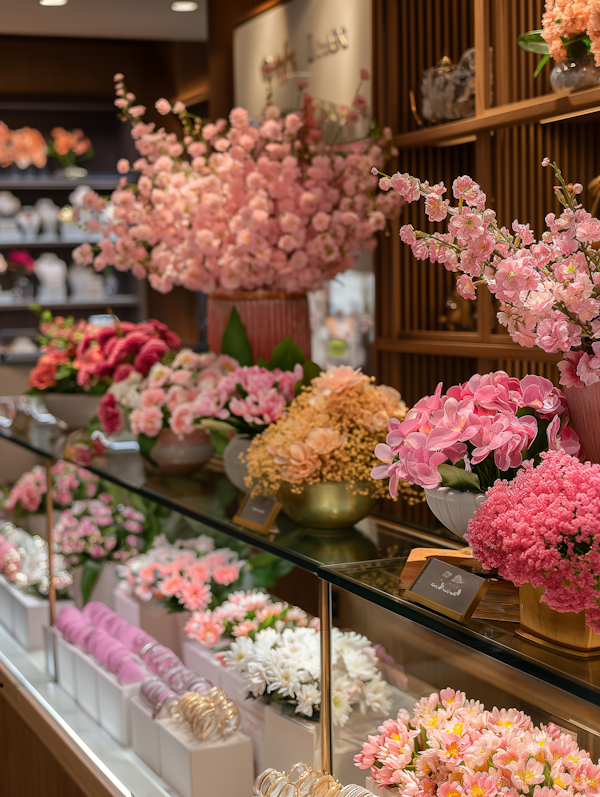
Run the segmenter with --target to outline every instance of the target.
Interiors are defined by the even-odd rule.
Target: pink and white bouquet
[[[98,491],[99,478],[94,474],[65,460],[59,460],[52,465],[53,498],[54,506],[58,508],[63,508],[69,506],[76,500],[94,498]],[[2,504],[2,508],[12,516],[18,518],[40,511],[45,512],[43,501],[47,491],[46,469],[38,464],[29,472],[22,475],[15,484]]]
[[[438,384],[434,395],[421,398],[402,420],[391,418],[386,443],[377,445],[375,452],[383,464],[373,468],[372,477],[376,479],[390,478],[389,489],[394,498],[399,480],[428,489],[444,486],[479,492],[491,486],[502,473],[511,480],[525,460],[534,460],[543,451],[560,449],[575,455],[580,449],[577,434],[566,424],[566,400],[562,392],[545,378],[529,374],[521,380],[509,377],[503,370],[483,375],[476,374],[468,382],[454,386],[442,395],[442,383]]]
[[[536,727],[529,716],[516,709],[486,709],[479,701],[467,700],[465,693],[448,688],[421,699],[415,705],[412,716],[402,708],[395,719],[386,720],[380,727],[378,735],[369,736],[354,761],[361,770],[370,770],[372,779],[381,787],[390,787],[393,793],[418,797],[519,797],[540,797],[597,795],[600,787],[600,768],[569,734],[564,733],[553,723]]]
[[[298,607],[275,601],[267,594],[258,590],[245,591],[239,590],[231,593],[225,602],[213,610],[208,609],[200,612],[194,612],[184,628],[188,638],[196,640],[208,648],[220,647],[223,651],[228,648],[232,640],[245,637],[255,641],[266,628],[273,628],[278,633],[282,633],[285,628],[304,627],[308,625],[308,615]]]
[[[237,582],[245,562],[239,559],[236,553],[227,548],[212,550],[210,540],[208,551],[205,546],[189,547],[162,546],[151,550],[146,554],[131,560],[118,569],[118,575],[125,581],[125,591],[143,601],[149,601],[156,598],[171,611],[182,611],[187,610],[195,612],[218,606],[226,599],[233,586]]]
[[[596,633],[600,633],[600,541],[598,534],[600,519],[600,465],[585,463],[560,451],[542,453],[542,463],[536,467],[528,461],[513,481],[498,481],[488,490],[486,500],[470,522],[467,537],[474,556],[488,568],[498,568],[499,575],[519,586],[529,582],[535,587],[546,587],[540,600],[558,612],[586,612],[586,622]]]
[[[476,286],[486,285],[499,302],[498,320],[506,327],[513,340],[524,347],[537,346],[549,353],[562,352],[564,360],[559,364],[562,385],[567,387],[589,385],[600,381],[600,252],[594,247],[600,240],[600,222],[584,209],[577,198],[584,188],[578,183],[566,185],[558,166],[552,164],[559,184],[554,189],[557,198],[564,208],[559,217],[550,212],[546,217],[547,229],[538,241],[529,226],[514,220],[511,231],[497,222],[495,211],[486,207],[486,196],[477,183],[467,176],[458,177],[451,188],[457,205],[442,197],[447,191],[443,183],[431,185],[407,174],[384,175],[379,182],[381,189],[396,191],[409,203],[425,197],[425,213],[432,222],[448,221],[448,233],[416,231],[411,224],[400,229],[401,240],[410,246],[415,258],[443,264],[447,270],[462,273],[457,282],[457,291],[466,299],[476,299]],[[542,165],[547,166],[550,159],[544,158]]]
[[[104,236],[96,248],[86,243],[75,250],[73,258],[100,271],[110,266],[148,280],[154,289],[166,293],[176,285],[204,293],[265,290],[291,292],[313,290],[353,265],[360,250],[375,248],[377,236],[401,205],[399,196],[377,194],[377,180],[369,173],[373,162],[380,166],[392,152],[390,129],[381,133],[372,122],[366,139],[348,143],[324,142],[312,96],[300,90],[301,108],[286,115],[269,103],[255,125],[242,107],[234,108],[228,118],[209,123],[187,111],[182,101],[172,106],[162,98],[155,105],[163,116],[173,111],[183,125],[184,139],[142,121],[146,108],[137,104],[118,73],[115,78],[121,118],[133,122],[132,135],[140,156],[132,165],[122,158],[117,165],[119,173],[139,172],[137,184],[128,183],[125,175],[111,197],[113,215],[105,225],[96,217],[86,227]],[[84,199],[86,209],[100,215],[108,202],[91,191]],[[358,91],[347,121],[365,111],[366,101]],[[368,79],[368,71],[362,70],[361,80]]]

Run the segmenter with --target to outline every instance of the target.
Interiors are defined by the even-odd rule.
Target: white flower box
[[[50,620],[50,608],[48,599],[26,593],[13,586],[5,577],[0,576],[0,619],[6,628],[26,650],[36,650],[45,648],[44,627]],[[74,602],[67,600],[60,600],[55,603],[57,616],[66,606],[72,606]]]
[[[120,684],[116,676],[102,667],[98,666],[99,724],[115,741],[123,746],[131,746],[131,699],[139,694],[141,681],[124,684]]]
[[[162,775],[160,756],[159,728],[158,721],[153,719],[151,710],[142,701],[137,695],[131,698],[131,737],[133,750],[139,757],[159,775]]]
[[[77,692],[77,701],[80,706],[95,722],[99,723],[99,674],[100,668],[93,659],[82,650],[74,645],[70,645],[74,655],[75,661],[76,688]],[[71,644],[66,641],[65,644]]]
[[[183,797],[244,797],[252,793],[254,777],[251,740],[244,734],[238,731],[228,738],[202,742],[195,737],[187,723],[183,724],[174,723],[169,719],[158,720],[161,767],[164,780]]]
[[[91,594],[90,600],[104,602],[110,609],[115,610],[114,596],[114,592],[119,582],[116,572],[117,563],[113,562],[105,562],[102,567],[100,574]],[[73,584],[70,589],[70,593],[73,597],[78,608],[82,608],[83,604],[83,599],[81,591],[81,584],[83,571],[83,567],[76,567],[73,572]]]
[[[203,677],[214,686],[224,688],[223,677],[225,669],[216,658],[214,652],[195,640],[186,640],[183,645],[183,661],[186,666]]]
[[[321,769],[320,730],[320,723],[301,718],[301,715],[282,715],[280,705],[273,704],[265,706],[264,748],[267,752],[269,765],[281,771],[288,771],[296,762],[303,761],[316,769]],[[334,729],[333,738],[333,771],[337,779],[344,784],[355,783],[358,770],[354,765],[353,758],[360,748],[360,741],[352,731],[352,715],[346,726],[340,729]]]
[[[76,655],[73,645],[66,641],[60,632],[54,629],[55,641],[55,665],[57,681],[62,690],[78,703],[76,668]]]
[[[184,627],[191,615],[190,611],[176,612],[170,612],[153,599],[147,602],[138,600],[124,592],[122,588],[115,584],[112,593],[114,609],[118,614],[131,623],[141,628],[156,639],[161,644],[169,648],[179,657],[183,659],[183,649],[185,638]]]
[[[270,766],[270,753],[265,745],[265,712],[266,706],[262,699],[255,699],[248,696],[248,691],[245,687],[243,677],[230,669],[221,667],[222,675],[222,687],[230,698],[236,703],[240,710],[242,718],[240,729],[252,739],[254,758],[254,771],[256,776]]]
[[[380,788],[377,783],[374,782],[372,778],[368,776],[365,783],[365,787],[374,794],[383,797],[399,797],[399,793],[398,789],[392,789],[388,787]],[[357,772],[361,772],[358,769]]]

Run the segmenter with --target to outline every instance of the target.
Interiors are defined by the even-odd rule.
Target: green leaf
[[[96,584],[101,572],[103,564],[103,560],[86,559],[83,567],[81,585],[82,596],[84,605],[90,600],[93,589]]]
[[[524,50],[538,54],[545,55],[549,53],[549,48],[547,42],[542,37],[542,29],[527,32],[518,36],[517,41],[519,46]]]
[[[295,364],[305,365],[305,357],[302,348],[295,344],[292,338],[288,336],[275,347],[272,353],[268,368],[271,370],[278,368],[284,371],[293,371]]]
[[[158,439],[158,435],[154,437],[150,437],[142,433],[138,434],[138,442],[141,454],[149,463],[155,467],[159,465],[151,458],[151,453]]]
[[[200,421],[202,427],[212,430],[223,432],[225,433],[230,432],[237,432],[237,428],[233,424],[228,421],[225,421],[213,418],[205,418]]]
[[[214,448],[217,453],[222,455],[227,447],[230,441],[229,436],[225,432],[214,429],[210,429],[210,441]]]
[[[550,59],[550,55],[549,54],[545,54],[541,59],[538,64],[534,72],[534,78],[538,76],[545,65]]]
[[[308,360],[303,365],[303,372],[304,374],[303,379],[298,381],[295,386],[295,396],[299,395],[303,386],[309,387],[313,379],[317,377],[322,371],[321,367],[312,360]]]
[[[242,366],[251,366],[253,363],[253,356],[252,351],[245,327],[235,306],[231,312],[229,320],[222,339],[221,352],[236,359]]]
[[[442,486],[448,487],[462,491],[473,491],[480,492],[481,489],[479,477],[474,473],[470,472],[458,467],[446,464],[442,464],[438,466],[438,470],[442,478]]]

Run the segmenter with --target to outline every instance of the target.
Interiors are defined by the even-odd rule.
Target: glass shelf
[[[300,527],[281,512],[269,534],[253,531],[232,522],[243,496],[220,470],[210,464],[193,476],[145,476],[139,452],[131,450],[109,452],[105,463],[87,468],[99,476],[192,519],[200,524],[273,554],[338,587],[454,641],[558,688],[595,706],[600,706],[600,659],[583,659],[570,656],[542,647],[518,635],[517,597],[514,593],[507,608],[501,597],[493,601],[490,591],[481,605],[485,619],[478,618],[478,611],[467,624],[460,624],[404,599],[400,576],[410,552],[416,548],[459,549],[463,542],[449,534],[444,538],[407,519],[410,508],[404,504],[396,504],[397,523],[372,515],[350,530],[326,532]],[[37,420],[18,414],[11,427],[6,417],[0,428],[0,437],[25,447],[47,458],[61,458],[66,436],[48,414],[38,413]],[[400,514],[406,508],[406,518]]]

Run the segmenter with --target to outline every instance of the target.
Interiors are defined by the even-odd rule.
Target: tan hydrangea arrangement
[[[292,401],[285,415],[253,439],[246,456],[248,475],[247,482],[255,494],[275,495],[283,482],[292,483],[294,492],[302,493],[304,486],[324,482],[345,482],[353,493],[385,497],[387,485],[371,480],[371,471],[378,461],[374,452],[376,445],[385,442],[390,418],[404,419],[407,409],[398,392],[391,387],[373,384],[374,380],[349,366],[342,365],[322,373]],[[419,492],[405,484],[400,486],[403,496],[412,503],[422,500]]]

